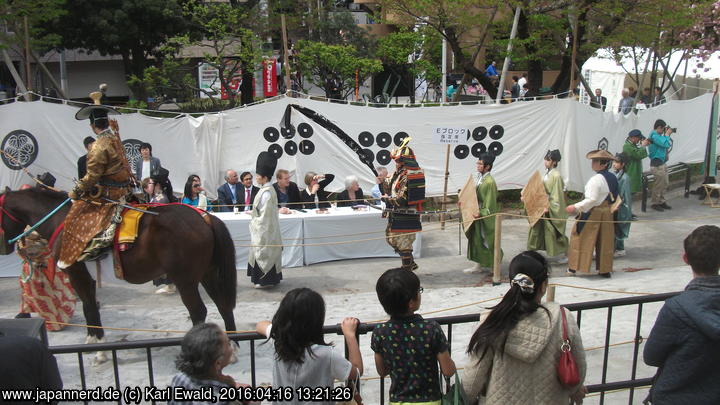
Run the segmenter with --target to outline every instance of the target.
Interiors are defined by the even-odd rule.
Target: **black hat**
[[[260,175],[264,176],[268,178],[272,178],[277,166],[277,160],[270,152],[264,151],[258,155],[256,167],[256,173]]]
[[[556,150],[548,150],[545,156],[545,160],[550,160],[555,162],[559,162],[561,159],[561,155],[559,150],[555,149]]]
[[[90,98],[94,101],[94,105],[89,105],[80,109],[75,116],[76,120],[90,119],[91,123],[94,123],[99,120],[107,120],[108,115],[120,115],[118,111],[111,107],[100,105],[100,97],[103,95],[99,92],[94,92],[90,94]]]
[[[496,157],[494,154],[488,153],[481,153],[478,159],[479,160],[483,161],[484,164],[489,165],[494,165],[494,161]]]

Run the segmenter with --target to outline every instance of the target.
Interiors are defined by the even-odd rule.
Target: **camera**
[[[666,132],[669,128],[670,132],[670,134],[672,134],[677,133],[677,129],[676,127],[672,127],[666,126]]]

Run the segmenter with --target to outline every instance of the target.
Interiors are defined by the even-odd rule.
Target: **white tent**
[[[592,89],[601,88],[603,96],[608,98],[608,111],[617,110],[621,96],[621,92],[625,85],[625,78],[628,72],[635,73],[635,64],[631,58],[625,58],[619,63],[613,59],[608,49],[599,49],[594,56],[588,59],[582,67],[583,75]],[[687,78],[714,79],[720,77],[720,52],[716,52],[709,60],[704,62],[697,58],[690,58],[687,62],[688,66],[687,73]],[[668,67],[672,74],[680,62],[680,66],[676,72],[676,78],[683,75],[685,71],[685,65],[682,61],[683,52],[677,51],[671,55]],[[586,90],[581,86],[581,96],[584,101],[588,99],[584,96]],[[641,73],[645,65],[644,61],[638,64]],[[658,75],[660,81],[663,75]],[[679,89],[680,84],[676,82]]]

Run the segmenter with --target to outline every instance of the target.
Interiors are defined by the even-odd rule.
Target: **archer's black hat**
[[[264,151],[258,155],[256,167],[256,173],[263,176],[267,177],[268,179],[272,177],[275,172],[277,165],[277,160],[270,152]]]
[[[550,160],[555,162],[559,162],[561,159],[561,154],[559,150],[555,149],[556,150],[548,150],[545,156],[545,160]]]
[[[90,98],[94,101],[94,105],[89,105],[82,108],[75,115],[76,120],[90,119],[91,123],[93,124],[97,121],[103,120],[107,121],[109,115],[120,115],[118,111],[111,107],[100,105],[100,97],[103,95],[99,92],[94,92],[90,94]]]
[[[496,157],[496,156],[490,153],[481,153],[478,159],[479,160],[483,161],[484,164],[489,165],[494,165],[494,161]]]

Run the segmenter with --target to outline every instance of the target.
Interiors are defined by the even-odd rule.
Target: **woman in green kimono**
[[[566,263],[567,259],[566,255],[568,246],[568,239],[565,234],[567,215],[565,211],[566,203],[563,179],[557,167],[561,157],[559,150],[548,150],[544,158],[544,164],[547,171],[543,178],[544,187],[548,196],[549,204],[543,216],[530,228],[527,243],[527,249],[535,251],[540,250],[546,251],[549,257],[563,256],[557,262]]]
[[[477,163],[478,174],[476,191],[478,200],[479,212],[474,218],[488,217],[482,219],[478,219],[469,225],[465,224],[465,233],[468,239],[468,259],[476,263],[474,267],[464,270],[465,273],[474,273],[482,271],[488,271],[492,268],[494,261],[494,247],[495,217],[490,215],[497,213],[499,209],[497,202],[497,185],[490,173],[494,163],[495,156],[489,153],[483,153]],[[502,258],[502,250],[500,253]]]
[[[630,223],[632,215],[631,208],[632,201],[631,198],[631,182],[630,178],[625,172],[625,167],[630,159],[625,153],[618,153],[615,157],[613,164],[613,168],[618,179],[619,191],[619,196],[623,201],[614,213],[614,221],[628,221],[626,222],[617,222],[614,224],[615,232],[615,246],[614,257],[621,257],[626,255],[624,242],[629,236]]]

